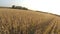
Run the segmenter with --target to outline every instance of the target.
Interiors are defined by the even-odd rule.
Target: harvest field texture
[[[58,16],[52,15],[48,13],[37,12],[30,10],[22,10],[14,9],[0,8],[0,34],[60,34],[60,17]]]

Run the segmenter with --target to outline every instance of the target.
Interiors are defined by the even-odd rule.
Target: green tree
[[[15,8],[15,5],[12,5],[12,8]]]

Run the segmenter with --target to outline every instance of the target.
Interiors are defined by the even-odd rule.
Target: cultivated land
[[[22,10],[14,9],[0,8],[0,34],[60,34],[60,17],[55,15],[49,14],[50,13],[37,12],[29,10]]]

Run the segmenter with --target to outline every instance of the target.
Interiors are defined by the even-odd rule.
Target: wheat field
[[[60,34],[60,17],[53,15],[44,13],[38,12],[27,10],[22,10],[14,9],[0,8],[0,34]]]

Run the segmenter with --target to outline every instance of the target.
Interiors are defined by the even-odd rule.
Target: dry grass
[[[20,10],[12,9],[0,8],[0,34],[60,34],[60,26],[59,28],[60,22],[60,17],[49,14],[48,14],[37,12],[26,10]]]

